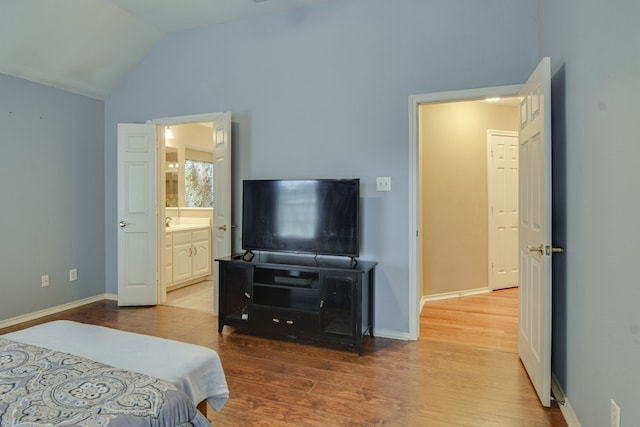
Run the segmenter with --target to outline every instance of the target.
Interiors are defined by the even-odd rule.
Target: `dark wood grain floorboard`
[[[217,334],[217,316],[203,311],[169,306],[138,308],[118,308],[113,301],[98,302],[0,330],[4,333],[56,319],[67,319],[177,340],[205,346],[216,350],[221,357],[230,389],[230,398],[220,413],[209,409],[209,417],[214,426],[475,426],[567,426],[557,406],[545,409],[541,406],[517,355],[517,290],[506,290],[484,295],[427,303],[421,315],[421,339],[412,342],[380,338],[366,339],[363,357],[352,352],[256,337],[225,327],[223,334]]]

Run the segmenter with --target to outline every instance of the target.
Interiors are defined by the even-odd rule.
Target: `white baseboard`
[[[558,403],[558,405],[568,426],[569,427],[582,427],[568,399],[564,393],[558,382],[556,378],[552,374],[552,381],[551,383],[553,396]]]
[[[374,328],[374,337],[387,338],[406,341],[410,340],[408,333],[382,329]]]
[[[111,299],[108,294],[100,294],[95,296],[79,300],[53,307],[23,315],[1,321],[0,322],[0,329],[36,319],[42,317],[78,307],[95,302],[101,301],[107,299]],[[115,295],[115,299],[117,299],[117,295]]]
[[[491,291],[487,286],[482,288],[478,288],[451,292],[422,296],[420,302],[420,312],[426,302],[457,298],[462,297],[490,293]]]

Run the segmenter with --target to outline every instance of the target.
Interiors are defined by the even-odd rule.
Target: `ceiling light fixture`
[[[173,133],[170,127],[168,125],[165,129],[165,139],[173,139],[174,137]]]
[[[490,98],[486,98],[485,101],[488,102],[496,102],[500,100],[502,98],[498,97],[494,97]]]

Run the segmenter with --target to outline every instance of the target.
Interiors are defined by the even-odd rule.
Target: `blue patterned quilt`
[[[108,426],[112,427],[157,426],[177,427],[186,426],[211,426],[206,419],[184,393],[168,382],[146,375],[116,368],[74,355],[0,338],[0,427],[19,426],[39,427],[44,426]]]

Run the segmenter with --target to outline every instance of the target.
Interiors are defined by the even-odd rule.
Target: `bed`
[[[201,346],[98,326],[68,321],[55,321],[0,336],[0,426],[11,425],[9,418],[26,420],[44,415],[55,417],[57,411],[74,421],[69,424],[53,422],[48,425],[134,426],[138,425],[209,426],[205,416],[207,403],[219,411],[228,398],[228,388],[219,357],[215,351]]]

